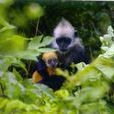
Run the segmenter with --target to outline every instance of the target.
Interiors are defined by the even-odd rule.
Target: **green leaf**
[[[10,54],[8,55],[13,55],[11,54],[15,55],[15,53],[18,53],[24,50],[25,50],[27,41],[26,38],[22,37],[23,36],[13,35],[15,36],[10,36],[10,38],[7,38],[1,39],[0,46],[0,56],[6,55]]]
[[[35,49],[39,48],[39,46],[43,37],[42,35],[40,36],[36,36],[33,38],[31,38],[31,40],[28,45],[28,49]]]
[[[41,47],[47,46],[48,45],[52,42],[53,38],[49,36],[42,38],[44,37],[42,36],[38,36],[33,38],[32,39],[28,46],[28,49],[37,49]],[[43,39],[43,42],[42,40]]]

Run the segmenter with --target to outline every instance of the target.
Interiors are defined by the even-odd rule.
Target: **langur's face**
[[[75,37],[75,29],[74,28],[67,20],[63,19],[62,19],[59,24],[55,27],[53,34],[53,35],[55,39],[52,43],[52,47],[56,49],[57,49],[58,52],[63,53],[63,54],[68,52],[71,48],[72,46],[73,48]]]
[[[58,37],[60,38],[56,38],[56,43],[59,51],[64,53],[68,51],[70,47],[72,40],[71,38],[67,37]]]
[[[47,67],[50,67],[55,68],[57,66],[58,62],[57,58],[51,58],[53,59],[48,59],[46,62]]]
[[[42,60],[45,62],[47,67],[50,67],[55,68],[57,66],[58,62],[58,58],[56,52],[45,52],[42,56]]]

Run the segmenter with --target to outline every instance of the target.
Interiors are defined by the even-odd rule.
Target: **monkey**
[[[64,81],[65,83],[66,78],[64,76],[56,75],[56,67],[58,63],[58,58],[56,53],[54,52],[45,52],[42,56],[40,60],[39,58],[37,63],[36,70],[33,74],[32,77],[32,83],[41,83],[45,85],[46,85],[54,90],[58,90],[62,85]]]
[[[62,19],[59,23],[54,29],[53,34],[54,39],[52,43],[49,45],[53,48],[57,50],[57,54],[59,63],[61,64],[60,66],[64,69],[70,69],[69,65],[70,66],[73,63],[78,64],[76,63],[85,62],[87,64],[89,63],[89,59],[86,54],[85,52],[85,48],[80,39],[78,36],[77,32],[71,24],[71,23],[66,20],[67,19]]]
[[[37,62],[37,66],[39,70],[39,71],[35,71],[32,76],[33,78],[32,77],[32,82],[35,83],[42,79],[43,79],[43,73],[41,77],[41,73],[39,73],[40,69],[41,68],[45,67],[43,68],[47,71],[45,71],[45,75],[49,74],[48,75],[50,76],[55,75],[55,67],[56,67],[58,63],[56,53],[52,52],[45,52],[42,56],[42,60],[39,60],[39,62]],[[45,68],[46,66],[46,70]]]

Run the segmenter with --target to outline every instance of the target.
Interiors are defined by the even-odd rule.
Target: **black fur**
[[[42,80],[37,83],[42,83],[46,85],[54,90],[56,90],[60,89],[60,88],[65,80],[66,80],[65,77],[61,76],[57,76],[53,75],[55,76],[50,76],[49,78],[45,79]]]
[[[87,65],[89,63],[89,59],[85,53],[85,52],[84,48],[79,45],[75,45],[77,46],[73,46],[72,48],[68,49],[66,53],[62,53],[58,51],[57,53],[58,57],[58,59],[61,65],[65,67],[68,67],[71,63],[75,63],[76,64],[80,62],[85,62]]]

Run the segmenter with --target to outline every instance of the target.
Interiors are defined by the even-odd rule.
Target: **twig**
[[[39,18],[37,22],[35,35],[36,37],[38,32],[39,20],[40,20]]]

